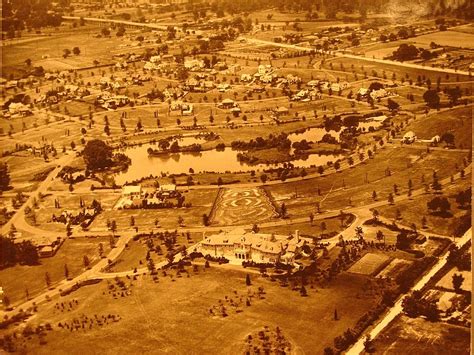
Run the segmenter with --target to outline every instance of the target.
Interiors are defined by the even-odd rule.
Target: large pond
[[[228,172],[237,173],[235,172],[262,171],[271,167],[275,168],[284,164],[264,164],[250,165],[239,161],[237,157],[238,152],[228,148],[222,151],[213,150],[203,151],[199,153],[179,153],[156,156],[149,156],[146,150],[150,147],[156,149],[157,145],[145,144],[146,145],[132,147],[120,150],[124,153],[131,159],[131,164],[127,171],[119,173],[115,175],[115,180],[117,184],[123,184],[127,182],[131,182],[151,175],[156,176],[161,176],[161,173],[174,174],[189,173],[190,169],[194,169],[194,173],[207,172],[223,173]],[[316,166],[325,165],[329,162],[333,162],[344,157],[341,155],[327,155],[311,154],[305,159],[299,159],[291,161],[295,166],[305,168]]]

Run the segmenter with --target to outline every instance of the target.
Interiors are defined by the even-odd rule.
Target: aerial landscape
[[[474,102],[474,10],[470,0],[125,0],[2,0],[0,155],[0,353],[57,354],[471,354],[472,122]]]

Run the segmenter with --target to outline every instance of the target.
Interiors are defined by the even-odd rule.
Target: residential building
[[[243,261],[252,261],[258,263],[276,263],[293,264],[296,256],[304,253],[303,247],[309,244],[309,240],[300,237],[298,231],[289,236],[248,232],[243,229],[238,228],[231,231],[215,234],[204,238],[198,249],[204,256],[209,256],[217,258],[223,257],[235,264],[242,264]]]

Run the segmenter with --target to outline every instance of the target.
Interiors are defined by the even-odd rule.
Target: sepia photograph
[[[0,354],[69,355],[103,354],[242,355],[398,355],[471,355],[472,255],[472,123],[474,104],[474,5],[473,0],[2,0],[0,59]]]

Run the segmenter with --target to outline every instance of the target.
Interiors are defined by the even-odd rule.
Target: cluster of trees
[[[438,93],[438,89],[429,89],[423,94],[423,98],[427,105],[431,108],[440,108],[440,97]],[[457,105],[459,102],[459,100],[462,96],[462,90],[457,86],[456,87],[446,88],[443,92],[448,96],[450,105]]]
[[[435,321],[439,320],[440,316],[440,312],[436,304],[436,300],[429,300],[423,297],[421,291],[414,291],[411,295],[407,296],[403,299],[402,304],[403,310],[406,315],[412,318],[415,318],[419,316],[424,316],[430,321]]]
[[[31,241],[24,241],[20,243],[15,243],[13,239],[11,238],[0,236],[0,269],[12,266],[17,263],[29,265],[34,265],[38,264],[39,256],[36,248]]]
[[[467,271],[471,270],[471,253],[467,251],[458,248],[457,246],[453,245],[450,250],[447,261],[450,266],[456,267],[461,271]]]
[[[458,204],[460,208],[469,208],[471,207],[472,199],[471,201],[472,194],[472,190],[470,186],[469,188],[463,191],[461,191],[456,195],[455,199]]]
[[[159,142],[159,144],[160,150],[155,150],[151,148],[147,148],[147,152],[149,155],[160,154],[161,154],[165,152],[175,153],[180,152],[199,152],[203,149],[202,148],[201,144],[193,143],[193,144],[181,147],[177,141],[172,142],[170,145],[169,140],[165,139]]]
[[[64,49],[63,52],[63,57],[66,58],[70,56],[71,54],[71,53],[77,56],[80,55],[81,51],[79,47],[75,46],[77,47],[73,47],[72,51],[69,49]]]
[[[402,43],[397,50],[393,52],[392,57],[393,59],[398,60],[404,62],[402,61],[412,60],[417,58],[419,54],[419,51],[417,47],[411,44],[403,43]]]
[[[281,150],[288,150],[291,146],[291,142],[285,133],[280,133],[282,134],[276,135],[270,134],[266,139],[261,137],[257,137],[256,140],[252,139],[248,142],[239,141],[233,141],[231,144],[232,149],[239,150],[256,150],[273,148],[277,148]]]
[[[84,161],[88,170],[92,171],[104,169],[112,165],[112,157],[113,155],[112,148],[103,141],[98,139],[88,141],[82,153]]]
[[[119,153],[113,154],[113,149],[103,141],[98,139],[88,141],[82,153],[83,158],[86,165],[86,171],[90,171],[93,172],[98,170],[102,170],[113,166],[117,166],[123,169],[127,167],[131,162],[130,158],[123,153]]]
[[[434,214],[438,214],[441,216],[446,216],[450,215],[449,211],[450,211],[451,206],[448,199],[446,197],[442,196],[438,196],[427,202],[427,206],[430,213]]]
[[[62,21],[62,14],[53,10],[53,0],[44,0],[40,1],[2,1],[2,31],[6,32],[7,38],[14,38],[20,34],[17,32],[27,29],[38,29],[49,26],[58,27]],[[62,0],[57,3],[59,10],[69,6],[69,0]]]

